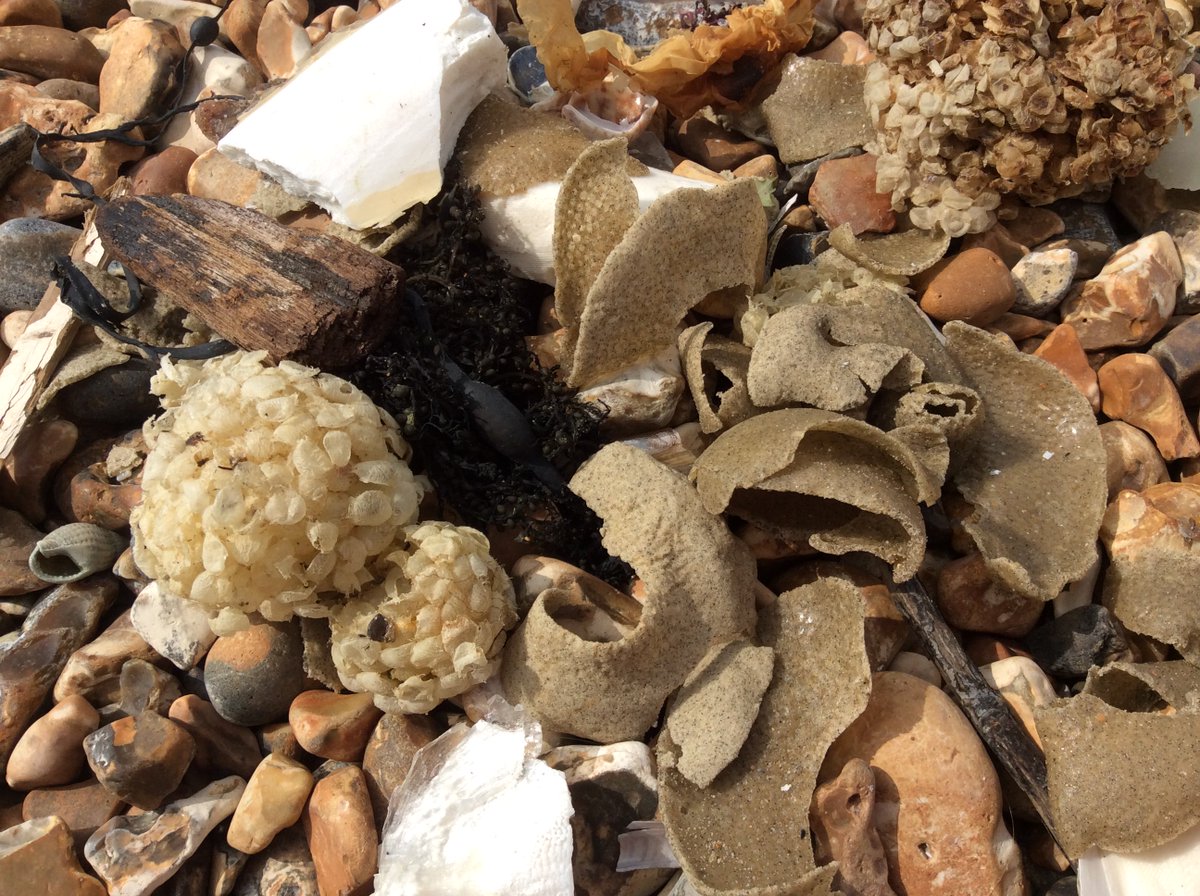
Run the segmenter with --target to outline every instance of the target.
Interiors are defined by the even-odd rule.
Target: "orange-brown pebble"
[[[1096,374],[1089,363],[1074,327],[1069,324],[1061,324],[1051,332],[1033,354],[1056,367],[1089,402],[1095,412],[1100,409],[1100,392]]]
[[[896,222],[895,213],[892,208],[890,193],[881,193],[876,190],[876,155],[865,154],[846,158],[828,160],[820,164],[809,192],[809,201],[831,230],[843,224],[849,224],[855,235],[870,232],[888,233],[894,229]]]
[[[914,283],[920,292],[920,307],[931,317],[940,322],[959,320],[982,328],[996,321],[1011,308],[1016,298],[1016,288],[1008,268],[1000,257],[988,249],[974,247],[943,260],[922,274]]]
[[[1147,354],[1127,353],[1110,360],[1097,372],[1103,412],[1111,418],[1125,421],[1147,432],[1154,441],[1164,459],[1168,461],[1200,455],[1200,441],[1187,417],[1177,390],[1156,359]]]
[[[973,248],[983,248],[991,251],[1001,258],[1010,269],[1026,255],[1029,254],[1028,249],[1023,245],[1015,240],[1004,225],[997,223],[986,231],[975,234],[968,234],[963,238],[960,251],[966,251]]]
[[[52,0],[0,0],[0,26],[37,25],[59,28],[63,25],[61,14],[57,4]]]
[[[377,864],[376,830],[364,776],[360,768],[350,765],[335,770],[316,783],[304,815],[304,826],[316,871],[318,888],[322,896],[363,896],[370,891]]]
[[[1041,616],[1045,605],[1042,601],[1025,597],[993,581],[981,552],[974,552],[967,556],[950,561],[941,569],[937,586],[937,602],[947,622],[962,630],[1017,637],[1024,636],[1032,630]]]
[[[1113,501],[1122,490],[1129,490],[1140,492],[1153,485],[1166,481],[1170,478],[1165,463],[1151,439],[1141,430],[1123,421],[1115,420],[1102,423],[1099,430],[1106,454],[1106,471],[1109,502]]]
[[[372,694],[337,694],[322,690],[310,690],[299,694],[292,702],[288,717],[298,743],[307,751],[323,758],[349,762],[360,762],[372,732],[383,713],[374,706]]]
[[[186,193],[188,173],[197,158],[196,152],[181,146],[169,146],[162,151],[135,164],[129,172],[132,192],[136,195],[168,195],[178,193]]]
[[[734,177],[752,177],[773,178],[778,176],[778,165],[775,157],[769,154],[764,154],[756,157],[733,169]]]
[[[6,768],[6,777],[9,787],[21,791],[70,783],[78,778],[86,763],[82,744],[85,737],[98,728],[100,716],[87,700],[78,695],[73,695],[59,703],[27,729],[14,748]]]

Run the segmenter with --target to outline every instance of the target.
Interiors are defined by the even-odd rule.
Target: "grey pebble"
[[[37,306],[51,281],[53,258],[57,255],[67,255],[82,230],[59,223],[35,218],[15,218],[0,225],[0,315],[16,310],[31,310]]]

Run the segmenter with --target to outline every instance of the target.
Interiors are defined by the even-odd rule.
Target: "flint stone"
[[[0,596],[22,595],[43,590],[47,585],[29,569],[28,558],[35,545],[45,534],[29,525],[21,514],[0,506]]]
[[[1011,272],[1016,288],[1016,299],[1012,307],[1012,311],[1041,318],[1049,315],[1057,307],[1071,288],[1079,263],[1079,256],[1068,247],[1035,251],[1021,258],[1012,268]]]
[[[300,763],[275,753],[265,757],[254,771],[230,824],[227,835],[229,845],[247,854],[261,853],[280,832],[298,822],[314,785],[313,775]]]
[[[139,359],[101,370],[83,380],[64,387],[55,398],[61,411],[80,424],[102,426],[123,425],[139,425],[147,418],[159,410],[157,398],[149,390],[150,379],[157,370]]]
[[[195,742],[180,725],[148,710],[135,716],[119,719],[99,729],[84,740],[84,746],[89,764],[99,780],[113,794],[142,809],[155,809],[179,786],[195,753]]]
[[[57,28],[61,28],[63,24],[61,15],[53,0],[0,0],[0,26],[23,25],[40,25]]]
[[[54,700],[60,701],[73,694],[80,694],[99,705],[116,701],[119,697],[119,678],[124,663],[132,658],[150,661],[161,660],[160,655],[137,633],[130,618],[130,611],[126,610],[95,639],[74,651],[65,665],[54,687]]]
[[[185,53],[175,30],[167,23],[135,17],[125,19],[111,30],[113,40],[108,59],[99,77],[100,112],[116,114],[127,120],[139,119],[161,110],[157,107],[168,95],[173,85],[176,68]]]
[[[834,885],[839,891],[867,896],[896,896],[888,883],[887,861],[873,818],[875,803],[875,779],[871,767],[862,759],[851,759],[835,779],[819,786],[815,791],[810,816],[813,832],[815,857],[820,865],[836,860],[840,869]]]
[[[386,713],[374,728],[365,750],[362,765],[378,831],[381,835],[392,794],[406,779],[416,752],[434,740],[442,731],[428,716]]]
[[[105,896],[105,890],[99,881],[82,871],[75,856],[70,831],[60,818],[38,818],[18,825],[0,833],[0,875],[6,892],[26,894],[52,894],[56,896]]]
[[[1173,383],[1184,401],[1190,401],[1200,396],[1200,316],[1192,316],[1179,325],[1175,327],[1149,349],[1148,354],[1157,360]]]
[[[563,772],[566,777],[574,813],[571,820],[574,843],[572,862],[577,896],[627,896],[634,893],[656,892],[672,873],[666,869],[644,869],[628,872],[615,872],[621,851],[619,837],[632,822],[652,820],[659,805],[654,760],[649,747],[640,742],[620,742],[601,746],[578,745],[554,748],[542,758],[549,766]]]
[[[1179,254],[1172,239],[1162,231],[1146,235],[1115,253],[1096,277],[1084,284],[1064,302],[1061,309],[1063,322],[1074,325],[1084,349],[1090,350],[1143,345],[1158,334],[1175,311],[1176,294],[1184,276]]]
[[[1103,365],[1097,373],[1104,414],[1111,418],[1125,421],[1147,432],[1153,439],[1163,458],[1168,461],[1200,456],[1200,442],[1183,406],[1180,396],[1158,361],[1151,355],[1131,352],[1119,355]]]
[[[304,828],[316,870],[318,885],[322,896],[367,896],[378,865],[375,826],[370,800],[361,768],[352,765],[341,767],[317,781],[304,814]]]
[[[234,774],[247,779],[253,774],[262,757],[256,736],[250,729],[229,722],[220,716],[210,702],[191,694],[177,698],[170,707],[168,717],[182,726],[193,737],[197,747],[195,762],[199,769],[209,771],[217,770]]]
[[[224,843],[219,837],[209,841],[212,847],[211,868],[211,877],[208,891],[204,896],[231,896],[239,876],[251,857]]]
[[[245,788],[245,782],[235,775],[212,782],[191,796],[168,804],[161,811],[115,817],[103,825],[86,841],[84,856],[108,886],[109,896],[147,896],[179,870],[217,824],[232,814]]]
[[[100,826],[120,812],[125,803],[107,791],[98,781],[92,779],[80,783],[58,787],[32,790],[26,796],[22,805],[22,813],[25,820],[54,816],[61,818],[66,824],[75,842],[76,847],[81,849],[86,841]]]
[[[103,55],[83,36],[64,29],[40,25],[0,26],[0,67],[34,76],[40,80],[55,78],[65,78],[93,83],[97,83],[104,61]]]
[[[238,880],[232,896],[319,896],[315,866],[301,830],[295,826],[280,833],[265,851],[251,858]]]
[[[236,724],[250,726],[266,725],[286,719],[292,700],[306,688],[306,678],[303,667],[303,645],[298,623],[260,623],[238,632],[216,639],[206,658],[204,669],[206,686],[213,704],[222,717]]]
[[[97,728],[101,717],[83,697],[74,696],[56,705],[28,728],[17,743],[9,760],[6,775],[8,785],[15,790],[25,791],[70,783],[78,778],[85,765],[82,743],[85,737]]]
[[[143,659],[133,658],[122,664],[119,681],[121,710],[132,716],[145,711],[149,711],[165,716],[173,702],[182,695],[178,679]]]
[[[338,694],[321,690],[309,690],[298,695],[293,701],[289,710],[288,719],[299,744],[310,753],[323,758],[349,762],[360,761],[372,732],[382,715],[381,711],[374,706],[372,694]]]
[[[57,469],[73,451],[78,438],[78,429],[70,420],[54,419],[29,426],[19,439],[0,473],[0,501],[22,513],[29,522],[40,525],[47,516],[46,496],[49,482]]]
[[[101,616],[115,597],[118,587],[115,578],[105,575],[58,587],[34,606],[16,637],[0,644],[0,773],[5,773],[10,755],[18,739],[38,711],[72,652],[94,635]]]
[[[144,588],[133,602],[130,619],[135,629],[155,650],[181,670],[191,669],[198,663],[216,639],[209,625],[207,613],[196,603],[160,590],[156,582]]]
[[[1177,312],[1188,314],[1200,313],[1200,212],[1188,210],[1172,210],[1155,219],[1150,226],[1151,231],[1163,231],[1169,234],[1175,243],[1183,266],[1183,289],[1177,304]]]
[[[87,28],[104,28],[112,16],[127,8],[126,0],[55,0],[60,11],[65,28],[76,30]]]
[[[100,102],[99,89],[96,85],[70,79],[56,78],[43,81],[37,85],[39,92],[53,99],[76,101],[82,103],[94,111],[98,111]]]
[[[1133,659],[1128,644],[1123,633],[1106,608],[1097,604],[1089,604],[1071,611],[1037,628],[1026,637],[1024,643],[1039,667],[1052,676],[1070,681],[1084,679],[1092,666],[1102,666],[1114,661]]]
[[[1102,243],[1108,247],[1110,252],[1114,252],[1123,247],[1125,242],[1117,232],[1114,222],[1105,205],[1076,199],[1067,199],[1054,202],[1048,208],[1054,212],[1062,219],[1064,226],[1062,237],[1066,239],[1077,239]]]
[[[1128,489],[1138,492],[1158,483],[1168,481],[1170,477],[1164,461],[1151,439],[1139,429],[1122,421],[1107,421],[1099,427],[1106,454],[1106,469],[1109,503],[1116,499],[1120,491]]]
[[[52,279],[52,263],[55,255],[67,255],[82,231],[76,227],[36,218],[16,218],[0,224],[0,315],[16,310],[31,310],[36,308]]]

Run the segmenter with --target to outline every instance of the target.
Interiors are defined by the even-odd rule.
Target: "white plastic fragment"
[[[460,723],[416,753],[408,776],[394,794],[383,834],[375,896],[439,896],[450,893],[477,896],[562,896],[573,893],[571,816],[573,811],[565,775],[535,757],[541,742],[540,727],[521,709],[502,705],[474,725]]]
[[[556,284],[553,263],[553,236],[556,204],[561,186],[560,182],[544,182],[512,196],[481,196],[480,201],[484,216],[480,231],[489,248],[506,261],[516,275],[551,285]],[[711,188],[712,184],[650,168],[647,174],[632,178],[639,199],[639,212],[643,213],[659,198],[680,188]]]
[[[401,0],[318,54],[276,93],[245,117],[219,144],[221,152],[274,178],[288,192],[322,206],[339,223],[359,229],[390,223],[411,206],[434,197],[442,185],[442,173],[466,117],[487,94],[504,86],[508,54],[487,17],[463,0]]]
[[[1200,190],[1200,164],[1196,163],[1200,155],[1200,126],[1194,126],[1186,132],[1181,121],[1176,123],[1174,134],[1162,148],[1156,160],[1147,168],[1146,173],[1168,189]],[[1189,104],[1189,110],[1193,120],[1200,120],[1200,94],[1192,98]]]
[[[1200,825],[1169,842],[1147,851],[1132,854],[1110,853],[1095,847],[1082,854],[1078,868],[1078,882],[1079,896],[1193,896],[1197,891],[1196,873],[1200,865]]]

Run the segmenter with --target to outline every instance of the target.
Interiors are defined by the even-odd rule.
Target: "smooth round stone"
[[[124,364],[99,371],[86,379],[66,387],[57,396],[58,406],[65,415],[82,424],[122,426],[138,424],[159,410],[158,400],[149,390],[149,382],[156,369],[141,361],[133,360]]]
[[[179,146],[170,146],[160,152],[135,164],[129,173],[132,192],[136,195],[167,195],[187,192],[187,174],[198,156],[192,150]]]
[[[46,714],[32,724],[17,743],[9,760],[5,777],[10,788],[21,791],[67,784],[76,780],[85,766],[85,758],[82,746],[84,738],[96,729],[100,721],[99,714],[84,697],[75,695],[57,704]]]
[[[236,724],[250,726],[266,725],[284,720],[295,697],[304,690],[307,679],[303,666],[303,646],[297,623],[263,623],[217,639],[208,652],[205,664],[205,682],[211,700],[219,715]]]
[[[196,742],[197,748],[195,763],[198,769],[212,773],[234,774],[248,780],[263,757],[256,736],[250,729],[227,721],[218,714],[212,704],[196,695],[188,694],[174,701],[167,713],[168,717],[184,727]]]
[[[57,28],[61,28],[63,24],[61,14],[54,0],[0,0],[0,26],[29,25],[39,25]]]
[[[895,213],[891,206],[890,194],[876,192],[876,156],[868,154],[824,161],[819,167],[809,193],[809,202],[818,212],[831,230],[843,224],[849,224],[855,235],[870,232],[890,233],[895,227]]]
[[[54,0],[61,13],[63,22],[66,27],[76,30],[89,27],[104,28],[111,17],[120,11],[128,9],[126,0]]]
[[[264,850],[280,832],[299,821],[314,784],[314,777],[304,765],[274,752],[262,760],[250,778],[242,799],[235,811],[227,833],[227,843],[243,853],[255,854]]]
[[[1013,306],[1016,296],[1016,289],[1011,273],[999,256],[987,249],[973,247],[938,263],[917,278],[915,283],[920,291],[920,308],[938,322],[960,320],[982,328],[996,321]]]
[[[1127,489],[1139,492],[1158,483],[1168,481],[1170,477],[1165,463],[1150,437],[1139,429],[1125,422],[1113,420],[1101,424],[1099,430],[1106,454],[1106,471],[1108,487],[1108,499],[1111,503],[1121,491]]]
[[[54,256],[69,254],[72,246],[83,231],[77,228],[37,218],[18,218],[0,224],[0,314],[7,314],[15,310],[31,310],[36,308],[52,279],[52,266]]]
[[[367,743],[382,714],[374,705],[372,694],[338,694],[321,690],[308,690],[297,696],[289,709],[288,718],[298,743],[308,752],[323,758],[347,762],[356,762],[362,759]]]
[[[850,760],[861,759],[873,768],[876,786],[876,827],[888,861],[890,883],[895,890],[913,896],[962,896],[967,893],[1018,896],[1025,892],[1020,853],[1003,823],[1000,781],[983,745],[964,715],[946,694],[927,682],[899,672],[875,673],[867,710],[829,747],[819,780],[833,781]]]
[[[95,85],[80,81],[68,79],[57,78],[43,81],[37,85],[38,90],[45,95],[54,99],[75,101],[80,102],[92,109],[98,111],[100,99],[99,88]]]
[[[64,78],[97,83],[105,58],[85,37],[62,28],[32,25],[0,27],[0,67],[30,75],[39,79]]]

